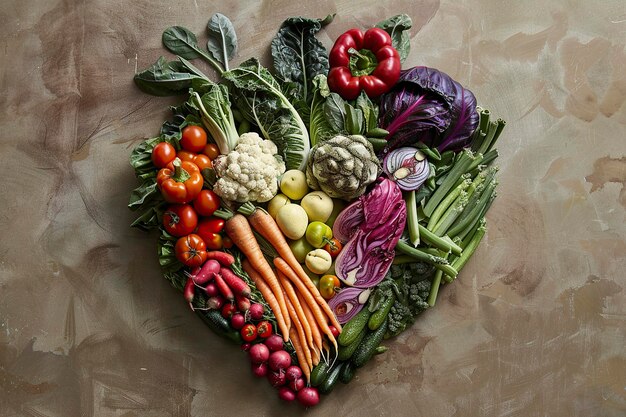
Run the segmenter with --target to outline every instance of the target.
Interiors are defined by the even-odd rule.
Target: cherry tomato
[[[192,268],[203,265],[207,258],[206,245],[201,237],[195,234],[189,234],[189,235],[179,238],[175,246],[175,250],[176,258],[185,265]]]
[[[163,215],[163,225],[167,232],[173,236],[182,237],[191,234],[198,224],[198,217],[192,206],[188,204],[176,204],[168,206]]]
[[[202,216],[211,216],[220,206],[220,200],[218,195],[212,191],[204,189],[198,195],[193,202],[194,207],[197,213]]]
[[[250,342],[256,339],[257,335],[257,329],[255,325],[250,323],[247,323],[241,330],[241,335],[243,340],[247,342]]]
[[[324,299],[329,300],[335,296],[336,290],[340,288],[340,282],[338,278],[334,275],[325,275],[320,278],[319,287],[320,293]]]
[[[198,225],[198,232],[202,231],[204,233],[221,233],[224,227],[225,220],[217,217],[212,216],[212,217],[201,219]],[[201,233],[198,233],[201,237]]]
[[[204,241],[208,250],[219,250],[223,248],[223,243],[221,234],[211,232],[201,233],[203,234],[198,233]]]
[[[237,308],[234,304],[228,303],[222,307],[221,312],[222,317],[229,319],[237,312]]]
[[[232,240],[227,236],[223,236],[222,238],[222,242],[223,248],[228,249],[232,248],[233,246],[234,245]]]
[[[256,327],[258,336],[262,338],[266,338],[272,335],[272,329],[273,331],[272,325],[270,322],[266,321],[262,321],[258,323]]]
[[[210,144],[207,144],[202,152],[202,153],[206,155],[212,160],[216,158],[221,154],[217,145],[213,143],[208,143]]]
[[[151,159],[154,165],[158,168],[164,168],[168,164],[173,161],[176,157],[176,151],[174,147],[170,144],[166,142],[160,142],[154,147],[151,155]]]
[[[185,127],[182,131],[182,136],[180,142],[182,147],[186,150],[192,152],[198,153],[204,150],[207,143],[207,135],[203,128],[199,126],[195,125],[190,125]]]
[[[207,168],[212,168],[213,164],[208,156],[203,154],[198,154],[184,150],[182,150],[177,153],[177,157],[184,161],[191,162],[198,166],[200,170]]]
[[[327,251],[331,256],[331,258],[335,259],[338,255],[342,249],[342,245],[340,241],[336,238],[332,238],[329,243],[326,244],[323,249]]]
[[[333,325],[329,325],[329,331],[330,329],[332,335],[336,338],[340,335],[340,331],[334,326]]]

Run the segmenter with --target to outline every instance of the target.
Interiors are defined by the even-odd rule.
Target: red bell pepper
[[[203,178],[198,167],[193,162],[183,161],[176,157],[173,161],[159,171],[157,175],[157,185],[166,201],[172,203],[187,203],[193,200],[199,194],[202,189],[203,183]]]
[[[372,28],[363,33],[360,29],[351,29],[339,36],[329,54],[329,60],[330,70],[328,76],[328,85],[331,91],[336,92],[345,99],[356,99],[362,90],[372,99],[390,90],[397,81],[400,75],[401,65],[399,53],[392,45],[392,41],[390,35],[382,29]]]

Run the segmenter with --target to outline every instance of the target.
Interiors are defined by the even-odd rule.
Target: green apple
[[[292,200],[300,200],[307,194],[308,190],[305,173],[297,169],[293,169],[285,172],[281,178],[280,187],[282,193]]]
[[[347,207],[347,203],[343,200],[339,199],[332,199],[333,203],[333,208],[329,218],[324,222],[332,228],[335,221],[337,217],[342,210]]]
[[[299,263],[304,263],[306,256],[310,251],[314,249],[312,245],[307,241],[306,237],[302,237],[302,238],[295,240],[290,241],[289,244],[291,250],[294,255]]]
[[[280,208],[286,205],[291,203],[290,199],[286,195],[282,194],[278,194],[272,198],[268,204],[268,212],[272,218],[276,219],[276,216]]]
[[[276,221],[279,227],[285,236],[290,239],[295,240],[299,239],[305,235],[308,224],[308,217],[302,206],[291,203],[285,205],[278,210],[276,218]]]
[[[309,218],[309,222],[317,221],[326,222],[330,216],[333,210],[333,201],[327,194],[322,191],[315,191],[305,195],[301,200],[300,204],[304,209],[306,211]]]

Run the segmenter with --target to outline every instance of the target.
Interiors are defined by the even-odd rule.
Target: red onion
[[[394,180],[402,190],[409,191],[416,190],[428,179],[430,170],[428,162],[424,154],[415,148],[411,147],[402,147],[389,152],[385,157],[383,161],[383,169],[390,179]]]
[[[345,324],[361,310],[369,297],[371,290],[367,289],[346,287],[340,290],[329,302],[329,306],[337,318],[340,324]]]

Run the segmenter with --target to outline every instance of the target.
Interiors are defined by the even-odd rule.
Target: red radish
[[[232,304],[226,304],[222,307],[221,314],[223,318],[229,319],[236,312],[237,308]]]
[[[333,325],[329,325],[329,330],[330,328],[331,333],[335,338],[339,337],[340,333],[338,329],[334,326]]]
[[[274,334],[270,336],[264,341],[264,344],[268,347],[271,352],[279,351],[283,349],[283,339],[280,335],[276,334]]]
[[[279,389],[278,394],[280,399],[289,402],[294,401],[296,398],[296,393],[294,392],[289,388],[285,386],[284,386],[280,388]]]
[[[213,274],[215,282],[218,288],[218,289],[223,296],[230,301],[234,301],[234,295],[232,291],[229,286],[225,282],[220,274]]]
[[[311,387],[305,387],[298,391],[297,396],[298,401],[305,407],[311,407],[317,405],[319,402],[319,394],[317,388]]]
[[[289,366],[286,370],[286,376],[288,381],[294,381],[301,378],[303,373],[300,367],[295,365],[291,365],[293,366]]]
[[[250,296],[250,288],[245,281],[233,273],[231,269],[222,267],[220,270],[220,274],[223,279],[233,292],[234,294],[243,296],[248,297]]]
[[[253,320],[261,320],[263,317],[264,312],[264,308],[263,304],[255,303],[250,306],[249,310],[250,318]]]
[[[303,378],[299,378],[297,379],[292,381],[288,381],[288,386],[293,390],[297,392],[298,391],[305,387],[305,382]]]
[[[220,309],[223,307],[225,300],[222,296],[218,295],[217,296],[211,297],[207,300],[207,307],[210,309]]]
[[[238,312],[238,313],[233,314],[231,318],[231,325],[234,329],[239,330],[244,326],[245,322],[245,318],[243,314]]]
[[[284,370],[291,365],[291,357],[287,351],[283,350],[281,350],[270,353],[268,364],[273,371],[283,371],[284,374]]]
[[[195,285],[193,280],[190,276],[186,282],[183,293],[185,299],[188,303],[192,311],[196,311],[195,310],[192,304],[195,294]]]
[[[209,259],[203,264],[199,272],[194,276],[194,280],[197,285],[203,286],[213,279],[213,274],[219,273],[220,269],[220,263],[212,259]]]
[[[273,387],[279,387],[285,385],[286,381],[285,373],[281,371],[277,372],[269,372],[267,376],[268,379],[270,383]]]
[[[253,373],[255,376],[260,378],[265,377],[268,375],[268,367],[266,363],[261,363],[257,364],[253,363],[252,365],[252,369]]]
[[[240,311],[244,313],[248,311],[251,305],[249,298],[240,295],[236,295],[235,298],[238,307]]]
[[[240,346],[241,350],[242,350],[246,352],[249,351],[249,350],[251,347],[252,346],[251,343],[244,343]]]
[[[219,291],[215,283],[214,282],[210,282],[204,287],[205,293],[206,291],[207,296],[212,297],[219,295]]]
[[[249,351],[249,355],[252,362],[253,363],[257,364],[266,362],[270,357],[270,353],[269,350],[265,345],[261,343],[256,344],[252,345]]]
[[[227,267],[231,265],[235,262],[235,260],[233,256],[227,253],[220,251],[208,251],[207,254],[207,259],[213,259],[217,261],[223,266]]]

